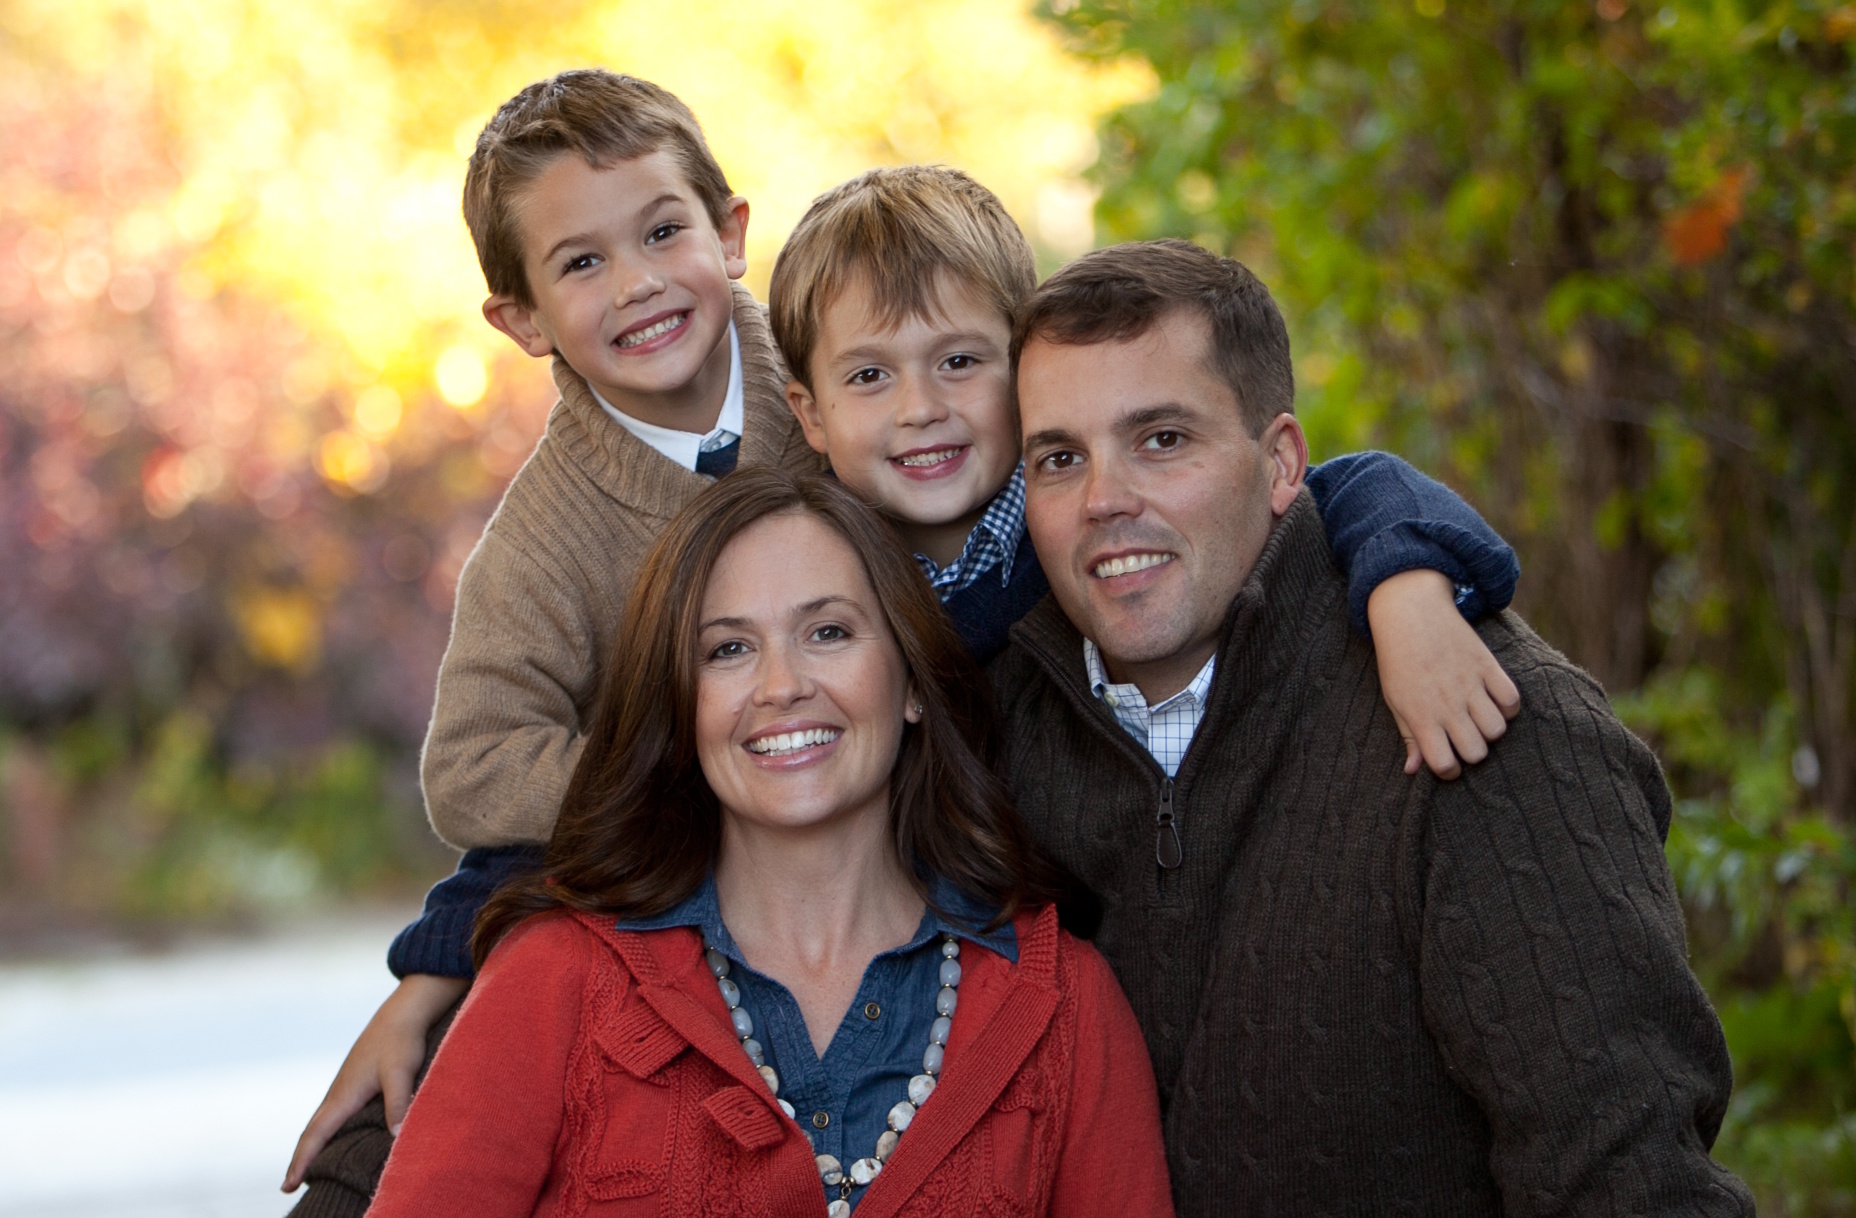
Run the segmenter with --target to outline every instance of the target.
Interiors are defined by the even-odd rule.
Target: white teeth
[[[644,329],[621,336],[618,341],[618,346],[622,348],[634,347],[677,328],[683,324],[687,317],[686,313],[678,313]]]
[[[757,754],[769,756],[785,755],[834,741],[840,734],[838,730],[821,728],[772,735],[748,741],[746,745],[748,750]]]
[[[920,468],[933,466],[952,459],[960,454],[960,447],[920,453],[898,458],[898,463],[906,467]]]
[[[1093,571],[1096,578],[1106,579],[1143,570],[1172,561],[1174,556],[1166,553],[1145,553],[1114,558],[1098,564]]]

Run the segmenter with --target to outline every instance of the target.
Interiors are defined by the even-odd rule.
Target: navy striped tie
[[[717,478],[732,472],[736,466],[741,442],[738,437],[713,450],[699,452],[696,461],[695,472]]]

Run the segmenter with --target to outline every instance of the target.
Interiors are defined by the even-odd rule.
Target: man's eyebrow
[[[1183,405],[1173,402],[1167,402],[1141,408],[1124,414],[1117,423],[1117,430],[1125,432],[1137,430],[1162,423],[1182,423],[1191,421],[1196,417],[1194,412]]]
[[[1076,444],[1077,439],[1074,433],[1062,428],[1047,428],[1026,436],[1023,442],[1023,448],[1027,450],[1037,448]]]

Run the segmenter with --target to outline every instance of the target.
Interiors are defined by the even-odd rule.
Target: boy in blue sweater
[[[811,447],[827,456],[841,479],[892,517],[971,648],[983,661],[1002,649],[1008,628],[1049,589],[1024,533],[1023,491],[1008,355],[1011,312],[1036,284],[1032,254],[1022,234],[989,192],[956,170],[916,167],[868,173],[817,200],[775,267],[772,326],[791,373],[785,396]],[[1476,761],[1516,707],[1513,687],[1463,621],[1506,604],[1518,573],[1512,553],[1458,497],[1390,455],[1362,454],[1323,466],[1309,481],[1327,516],[1337,559],[1352,570],[1357,624],[1380,629],[1382,648],[1405,665],[1384,684],[1409,738],[1440,773],[1454,772],[1457,756]],[[455,875],[432,890],[423,916],[396,939],[388,962],[403,983],[365,1030],[298,1147],[285,1187],[294,1188],[331,1134],[375,1094],[384,1094],[389,1130],[404,1116],[428,1027],[462,994],[470,976],[469,930],[476,911],[499,881],[539,858],[537,845],[469,850]],[[500,111],[480,140],[472,163],[497,154],[500,142],[538,129],[573,122],[575,90],[610,89],[609,73],[570,73],[529,89]],[[545,291],[533,299],[533,334],[498,325],[533,355],[568,356],[574,317],[551,318]],[[634,163],[661,172],[664,160],[649,151],[599,164],[569,140],[557,155],[584,158],[597,176],[626,174]],[[693,417],[710,426],[721,409],[722,377],[689,386]],[[723,325],[710,338],[715,358],[690,359],[692,383],[725,359],[734,332]],[[516,224],[546,211],[547,199],[496,200]],[[624,448],[641,461],[672,459],[666,446]],[[717,266],[729,278],[740,275],[738,245]],[[622,598],[630,588],[601,587],[577,595]],[[552,179],[539,175],[527,188],[532,194]],[[694,399],[714,391],[714,409]]]

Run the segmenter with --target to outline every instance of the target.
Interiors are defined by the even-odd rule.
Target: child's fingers
[[[1494,699],[1480,691],[1470,698],[1468,712],[1475,727],[1484,739],[1491,742],[1498,740],[1505,734],[1511,712],[1504,712]]]
[[[1417,730],[1416,735],[1425,763],[1438,778],[1451,781],[1460,775],[1461,770],[1456,749],[1453,745],[1451,736],[1441,724],[1433,723]]]
[[[296,1145],[282,1187],[283,1192],[292,1192],[302,1184],[309,1166],[345,1121],[372,1097],[371,1089],[357,1096],[357,1088],[339,1074],[320,1105],[307,1124]]]
[[[1488,757],[1488,742],[1473,716],[1466,709],[1450,719],[1446,729],[1455,749],[1456,756],[1466,765],[1476,765]]]
[[[1506,719],[1514,719],[1521,709],[1521,694],[1509,674],[1496,663],[1490,662],[1483,676],[1484,689]],[[1499,733],[1488,737],[1494,739],[1499,737]]]

